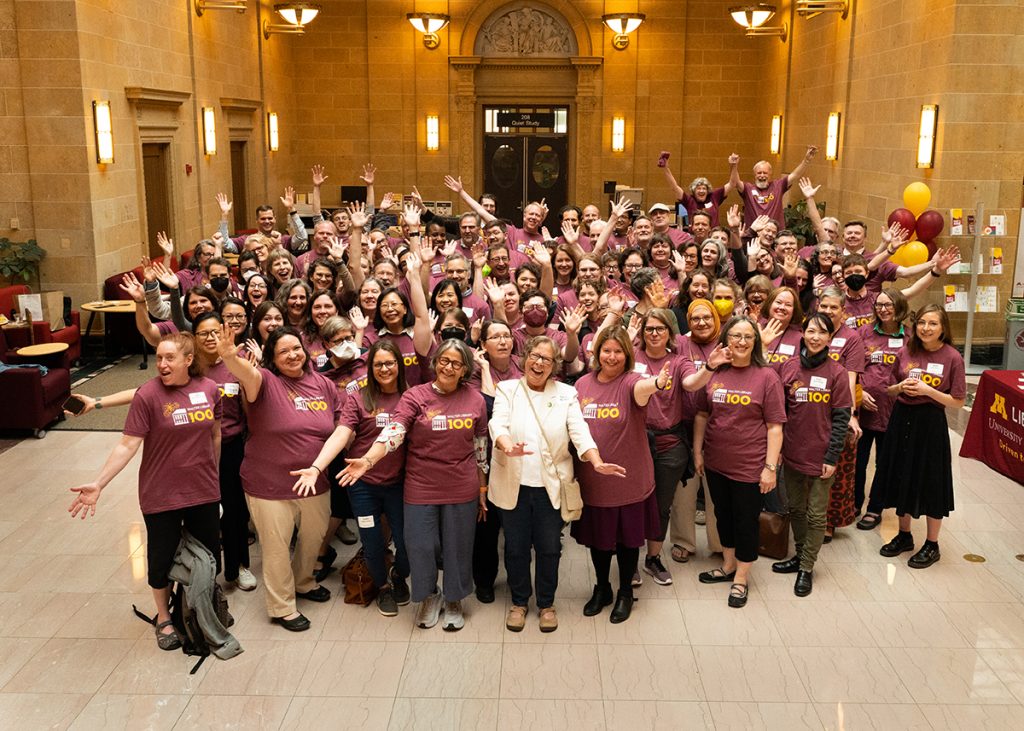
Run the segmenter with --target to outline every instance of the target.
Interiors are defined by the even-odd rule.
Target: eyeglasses
[[[461,370],[466,366],[460,361],[456,361],[443,357],[438,359],[437,364],[439,367],[450,368],[454,370]]]
[[[247,317],[243,314],[227,314],[222,316],[225,321],[244,321]]]
[[[547,307],[544,305],[533,304],[531,305],[527,305],[523,307],[523,312],[530,311],[546,311]]]
[[[398,310],[405,307],[400,303],[394,303],[386,302],[380,304],[379,308],[383,311]]]
[[[209,330],[211,331],[199,332],[195,333],[195,337],[199,340],[205,341],[206,340],[214,340],[218,338],[219,332],[218,330]]]
[[[668,328],[664,326],[645,326],[644,329],[644,333],[653,335],[658,334],[662,334],[668,331]]]
[[[531,352],[527,358],[527,360],[531,360],[535,362],[539,363],[543,365],[549,365],[555,362],[553,358],[534,353]]]
[[[511,335],[504,334],[488,336],[485,340],[490,341],[509,341],[514,339]]]
[[[267,284],[260,282],[252,283],[248,286],[250,290],[257,290],[255,289],[267,290]]]
[[[694,323],[709,323],[713,321],[713,317],[709,316],[695,316],[691,318]]]
[[[387,361],[378,361],[373,364],[373,368],[376,370],[388,370],[392,369],[397,368],[398,363],[394,360]]]
[[[753,342],[756,336],[753,334],[729,333],[727,338],[731,341],[736,342]]]
[[[890,303],[876,302],[875,305],[875,309],[894,309],[894,304]]]
[[[328,347],[332,348],[337,346],[345,342],[354,342],[354,336],[350,335],[337,338],[327,343]]]

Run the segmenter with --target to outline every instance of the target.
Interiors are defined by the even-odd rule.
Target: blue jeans
[[[545,488],[521,485],[515,509],[501,511],[502,523],[505,534],[505,563],[513,604],[519,606],[527,606],[531,595],[531,580],[530,576],[531,548],[536,552],[535,582],[537,607],[541,609],[553,606],[557,586],[561,547],[561,531],[564,524],[559,510],[554,508]]]
[[[385,560],[386,546],[380,526],[380,519],[382,514],[387,516],[396,550],[395,572],[402,578],[409,577],[410,570],[404,535],[404,516],[403,487],[402,483],[391,485],[373,485],[360,480],[348,488],[348,497],[355,515],[367,565],[376,586],[383,588],[388,582]]]

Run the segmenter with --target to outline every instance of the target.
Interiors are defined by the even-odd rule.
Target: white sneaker
[[[445,602],[444,608],[443,631],[453,632],[461,630],[465,624],[464,616],[462,610],[460,601],[454,601],[450,602]]]
[[[253,573],[247,567],[241,567],[237,578],[234,583],[240,589],[244,591],[253,591],[257,586],[257,581]]]
[[[439,591],[436,587],[434,592],[421,602],[417,615],[416,622],[417,626],[423,629],[429,629],[436,625],[440,616],[442,605],[442,598]]]

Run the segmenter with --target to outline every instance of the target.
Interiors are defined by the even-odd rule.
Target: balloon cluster
[[[944,229],[944,220],[942,214],[935,210],[927,210],[931,197],[931,191],[925,183],[914,181],[903,190],[903,200],[905,207],[893,210],[889,215],[887,221],[889,225],[897,223],[910,233],[911,241],[896,251],[890,260],[901,266],[912,266],[926,262],[934,255],[936,248],[934,240]]]

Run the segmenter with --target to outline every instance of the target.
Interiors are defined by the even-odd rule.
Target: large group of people
[[[289,631],[309,629],[301,601],[329,602],[328,578],[338,555],[332,540],[354,519],[381,615],[391,617],[414,601],[416,626],[461,630],[467,598],[493,603],[502,535],[510,604],[506,629],[523,630],[533,595],[541,632],[557,630],[556,598],[563,541],[574,539],[588,549],[596,582],[582,613],[626,622],[644,574],[661,586],[674,581],[664,559],[683,565],[698,553],[697,514],[703,512],[708,551],[721,557],[698,581],[725,584],[728,607],[746,605],[766,496],[779,490],[790,515],[795,553],[771,566],[773,573],[795,573],[794,594],[811,594],[815,561],[838,529],[877,529],[883,509],[896,508],[900,532],[878,551],[889,558],[915,550],[911,520],[927,517],[927,539],[907,563],[923,569],[938,561],[941,520],[955,507],[945,409],[963,406],[965,372],[944,309],[931,304],[911,313],[907,301],[946,273],[959,254],[947,248],[915,268],[887,261],[908,239],[894,224],[871,247],[866,224],[820,217],[814,198],[818,190],[802,173],[817,151],[811,146],[797,169],[776,179],[768,162],[754,164],[752,182],[740,180],[738,155],[730,156],[730,181],[718,188],[700,176],[685,191],[664,167],[678,205],[654,204],[645,213],[623,197],[609,204],[548,210],[543,200],[526,205],[521,221],[503,220],[492,195],[471,196],[457,176],[443,181],[469,209],[461,217],[442,217],[425,208],[416,189],[406,204],[389,192],[377,205],[372,165],[362,170],[368,198],[329,212],[320,208],[325,169],[313,167],[312,234],[297,214],[292,188],[281,197],[292,231],[278,233],[272,205],[258,208],[258,233],[231,238],[226,225],[232,202],[218,194],[223,221],[215,236],[197,243],[187,266],[172,272],[173,241],[161,235],[164,261],[143,260],[141,278],[126,274],[122,288],[136,303],[136,325],[157,351],[157,377],[130,391],[84,400],[86,410],[128,404],[124,434],[94,482],[73,488],[72,516],[94,515],[103,489],[142,446],[139,486],[159,647],[170,650],[180,642],[168,613],[169,571],[181,531],[187,531],[216,557],[225,582],[245,591],[264,584],[268,618]],[[785,223],[782,197],[797,186],[808,200],[810,236],[798,237]],[[259,540],[260,576],[251,570],[250,531]],[[872,446],[877,456],[873,482],[866,484]],[[727,205],[734,190],[743,204]]]

